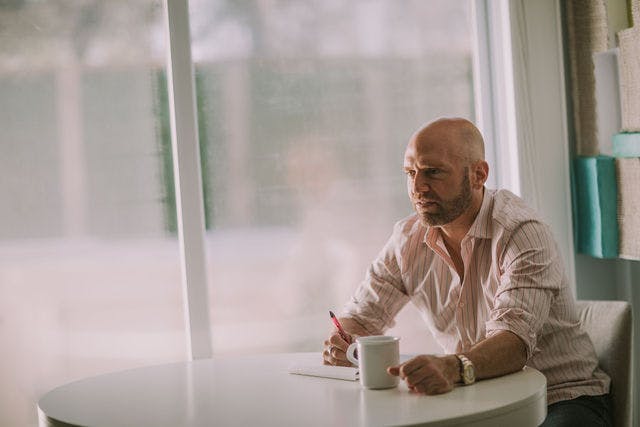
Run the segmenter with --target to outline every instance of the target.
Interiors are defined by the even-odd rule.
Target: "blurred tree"
[[[150,27],[161,30],[162,22],[157,18],[163,16],[156,10],[162,6],[161,0],[141,0],[133,2],[122,0],[63,0],[49,1],[1,0],[0,5],[0,69],[15,71],[52,66],[64,62],[71,55],[81,63],[100,64],[109,64],[147,62],[151,59],[163,58],[161,47],[151,50],[157,45],[158,31],[150,31]]]

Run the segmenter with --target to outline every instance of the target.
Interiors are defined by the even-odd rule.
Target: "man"
[[[396,224],[392,236],[370,267],[365,280],[358,288],[340,320],[349,337],[345,342],[335,330],[325,343],[324,360],[326,364],[349,365],[344,353],[354,336],[377,335],[393,325],[395,316],[409,300],[417,306],[438,342],[448,354],[444,356],[420,355],[402,364],[388,368],[388,372],[403,379],[411,391],[430,395],[450,392],[456,383],[470,384],[477,380],[509,374],[529,365],[546,375],[548,386],[548,415],[545,425],[609,425],[608,398],[610,378],[598,368],[594,348],[587,335],[579,327],[573,299],[551,231],[521,199],[506,190],[489,190],[484,187],[489,169],[484,157],[484,144],[481,134],[471,122],[463,119],[441,119],[428,124],[413,135],[408,144],[404,158],[408,192],[416,213]]]

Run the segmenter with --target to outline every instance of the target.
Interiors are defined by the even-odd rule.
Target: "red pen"
[[[348,336],[342,327],[338,319],[330,309],[329,313],[331,318],[339,333],[343,340],[345,340],[349,344],[350,340]]]

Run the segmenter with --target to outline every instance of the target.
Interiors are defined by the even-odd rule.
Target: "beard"
[[[461,215],[470,207],[472,198],[468,167],[465,167],[460,192],[450,200],[443,200],[438,196],[428,193],[424,195],[429,201],[433,201],[437,203],[437,210],[429,212],[420,210],[417,206],[414,199],[414,207],[424,226],[439,226],[447,224],[458,218]]]

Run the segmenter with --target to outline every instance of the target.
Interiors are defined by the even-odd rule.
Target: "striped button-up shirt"
[[[594,348],[588,336],[580,327],[573,298],[556,245],[550,230],[520,198],[505,190],[498,191],[485,189],[480,211],[460,245],[464,271],[462,281],[446,248],[439,227],[425,227],[415,214],[397,223],[390,239],[370,267],[366,277],[345,308],[345,316],[351,317],[371,333],[380,333],[394,324],[394,317],[408,301],[412,301],[421,313],[438,343],[450,354],[464,352],[482,340],[504,330],[511,331],[523,340],[527,353],[527,365],[538,369],[546,376],[548,385],[548,404],[585,395],[608,394],[610,378],[599,368]]]

